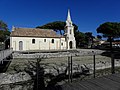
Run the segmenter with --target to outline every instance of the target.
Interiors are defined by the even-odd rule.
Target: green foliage
[[[85,34],[79,31],[77,31],[76,33],[75,31],[75,34],[76,44],[78,48],[80,46],[80,44],[84,44],[87,43],[85,39]]]
[[[116,38],[120,37],[120,23],[114,22],[108,22],[101,24],[97,29],[97,33],[102,33],[104,37],[108,37],[108,41],[110,42],[110,49],[112,53],[112,40],[113,42],[115,37]]]
[[[101,35],[97,35],[97,38],[101,40],[102,38],[102,36]]]
[[[114,37],[112,38],[120,37],[120,23],[114,22],[108,22],[101,24],[97,29],[97,33],[101,33],[105,36],[103,37]]]
[[[92,39],[92,32],[87,32],[84,34],[88,37],[91,37]]]
[[[0,42],[4,42],[4,41],[7,37],[8,36],[10,35],[10,31],[8,31],[8,27],[6,23],[4,23],[1,19],[0,22]]]
[[[54,22],[53,22],[46,24],[45,25],[36,27],[36,28],[47,29],[52,29],[57,32],[59,31],[62,36],[62,31],[64,30],[65,22],[60,21],[56,21]]]
[[[95,38],[92,34],[92,32],[87,32],[85,33],[86,37],[87,45],[91,47],[92,49],[93,42],[93,38]]]
[[[8,27],[6,23],[4,23],[1,19],[0,22],[0,30],[8,30]]]
[[[57,32],[61,32],[60,33],[62,36],[64,34],[64,30],[66,23],[62,21],[53,21],[55,22],[51,22],[42,26],[38,26],[35,28],[48,29],[52,29]],[[77,29],[78,31],[78,26],[74,24],[73,24],[75,32]]]
[[[4,42],[4,40],[11,34],[9,33],[11,32],[7,31],[0,30],[0,42]]]

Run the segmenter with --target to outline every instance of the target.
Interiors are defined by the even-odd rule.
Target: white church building
[[[13,51],[21,51],[38,50],[65,50],[76,49],[76,41],[74,35],[74,27],[71,20],[70,12],[68,9],[68,14],[66,22],[65,30],[65,34],[63,36],[61,35],[55,34],[57,33],[53,30],[49,29],[45,29],[31,28],[19,28],[13,27],[12,30],[10,37],[10,47],[13,48]]]

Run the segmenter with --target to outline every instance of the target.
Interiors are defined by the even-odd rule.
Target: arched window
[[[19,50],[23,50],[23,41],[19,41]]]
[[[52,39],[51,43],[54,43],[54,39]]]
[[[70,28],[70,33],[71,35],[72,31]]]
[[[32,44],[35,44],[35,39],[32,39]]]
[[[46,39],[44,39],[44,42],[46,42]]]

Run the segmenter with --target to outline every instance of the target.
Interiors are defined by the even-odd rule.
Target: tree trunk
[[[111,36],[109,37],[110,43],[110,48],[111,54],[113,52],[112,47],[112,37]]]
[[[62,35],[62,30],[60,30],[60,35]]]

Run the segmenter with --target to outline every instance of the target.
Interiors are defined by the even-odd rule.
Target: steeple
[[[68,12],[67,21],[71,21],[70,10],[68,8]]]
[[[65,48],[69,50],[70,49],[76,49],[76,43],[74,35],[74,27],[72,23],[70,14],[70,10],[68,8],[68,13],[66,23],[65,30],[66,40],[66,44],[67,48]]]
[[[68,8],[68,13],[66,22],[66,26],[73,26],[72,23],[70,14],[70,10]]]

